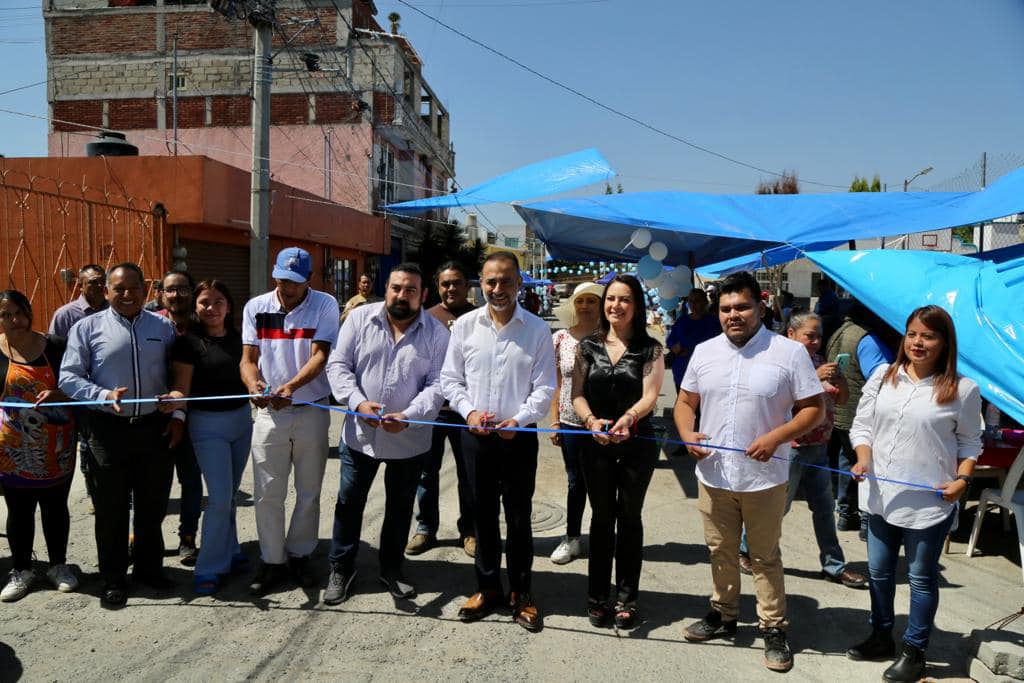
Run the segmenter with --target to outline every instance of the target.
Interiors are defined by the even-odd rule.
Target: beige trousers
[[[737,492],[700,485],[698,506],[703,518],[705,539],[709,548],[713,583],[712,608],[720,613],[725,621],[738,619],[740,590],[739,549],[742,527],[746,525],[748,545],[753,571],[753,581],[757,604],[757,613],[761,628],[786,627],[786,602],[783,567],[780,546],[781,527],[786,505],[787,484],[755,492]]]

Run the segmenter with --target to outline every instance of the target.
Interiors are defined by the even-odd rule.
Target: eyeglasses
[[[166,293],[185,294],[191,293],[191,288],[183,286],[181,287],[168,287],[161,290]]]

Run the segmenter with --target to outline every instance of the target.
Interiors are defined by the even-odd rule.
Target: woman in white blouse
[[[883,673],[886,681],[918,681],[925,668],[924,654],[938,605],[939,559],[944,540],[954,523],[958,501],[967,491],[976,461],[981,452],[981,398],[977,384],[957,374],[957,348],[953,321],[944,310],[931,304],[911,312],[895,363],[879,367],[866,383],[849,436],[859,459],[850,471],[860,478],[860,501],[868,516],[868,547],[872,635],[850,649],[847,654],[853,660],[889,659],[896,653],[892,633],[894,621],[895,574],[900,548],[905,547],[911,596],[908,622],[898,660]],[[872,477],[925,484],[929,489],[876,480]]]

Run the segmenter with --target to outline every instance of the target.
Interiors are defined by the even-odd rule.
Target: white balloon
[[[671,299],[676,297],[678,293],[678,284],[670,278],[662,278],[662,280],[659,284],[659,295],[665,299]]]
[[[650,244],[649,251],[649,255],[657,261],[663,261],[669,253],[666,245],[659,241],[657,241]]]
[[[689,284],[692,278],[692,273],[689,267],[685,266],[678,266],[671,271],[671,275],[672,279],[681,284],[685,283]]]
[[[652,238],[651,231],[641,228],[636,230],[632,233],[631,240],[631,244],[640,249],[646,248],[650,243]]]

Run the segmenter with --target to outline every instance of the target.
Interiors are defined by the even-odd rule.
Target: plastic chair
[[[1017,527],[1022,566],[1022,577],[1024,577],[1024,491],[1018,491],[1017,487],[1024,473],[1024,448],[1022,448],[1009,470],[1001,489],[986,488],[981,493],[974,523],[968,543],[966,554],[970,558],[973,554],[984,517],[990,506],[994,506],[1006,509],[1013,512]]]

